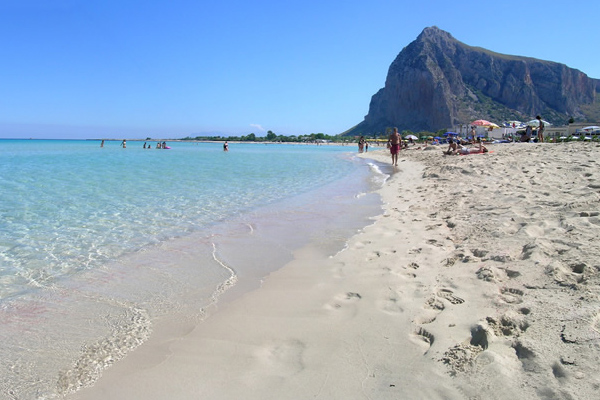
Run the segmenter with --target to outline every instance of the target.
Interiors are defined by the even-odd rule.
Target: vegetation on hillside
[[[596,100],[593,104],[583,105],[582,104],[581,108],[583,112],[586,116],[586,121],[589,121],[600,122],[600,99],[596,98]]]

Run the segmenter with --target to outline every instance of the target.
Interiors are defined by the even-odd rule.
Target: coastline
[[[383,214],[348,241],[346,249],[327,259],[311,245],[294,252],[294,260],[268,276],[261,287],[221,305],[216,313],[175,340],[161,342],[152,340],[106,371],[97,384],[67,397],[71,399],[183,399],[202,397],[214,399],[317,398],[457,398],[593,398],[600,383],[595,372],[600,350],[600,288],[597,234],[599,224],[600,174],[597,161],[600,149],[596,144],[567,143],[563,144],[517,144],[493,146],[493,154],[443,157],[439,148],[432,151],[401,151],[399,167],[379,192],[385,204]],[[389,164],[389,154],[383,149],[363,155]]]
[[[378,196],[370,194],[371,186],[385,177],[374,167],[345,149],[273,148],[238,145],[230,155],[211,145],[201,149],[182,145],[179,151],[158,155],[140,151],[124,152],[116,146],[104,150],[91,143],[25,141],[7,145],[6,155],[25,155],[3,166],[23,173],[7,174],[7,192],[1,201],[5,209],[13,209],[12,217],[4,221],[2,259],[2,356],[6,368],[0,380],[1,398],[58,398],[93,383],[103,371],[124,358],[156,333],[178,337],[208,315],[220,302],[261,286],[262,277],[292,260],[291,250],[313,240],[329,255],[341,250],[348,238],[382,210]],[[13,275],[6,257],[17,256]],[[69,199],[68,207],[45,208],[52,204],[62,204],[62,199]],[[40,223],[19,231],[19,226],[28,227],[26,217]],[[20,277],[31,278],[30,285],[18,285]],[[236,168],[215,172],[235,160]],[[33,242],[39,237],[38,246],[25,247],[19,244]],[[47,251],[37,259],[36,248]],[[37,193],[27,188],[49,188]],[[350,219],[345,210],[354,209]],[[55,256],[46,261],[44,254]],[[47,158],[61,160],[50,163]]]

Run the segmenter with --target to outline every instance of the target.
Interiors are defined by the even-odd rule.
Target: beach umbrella
[[[417,140],[418,138],[417,136],[413,135],[407,135],[406,138],[408,139]]]
[[[447,132],[442,135],[446,137],[449,136],[458,136],[458,133],[452,132]]]
[[[589,127],[581,128],[586,131],[591,131],[600,130],[600,126],[587,126]]]
[[[442,140],[442,138],[440,137],[435,137],[434,139],[438,140]]]
[[[471,125],[478,126],[488,126],[492,125],[492,122],[485,120],[476,120],[471,123]]]
[[[539,125],[539,121],[536,119],[529,121],[525,124],[534,127],[538,127]],[[544,120],[541,121],[544,123],[545,126],[553,125],[552,124]]]

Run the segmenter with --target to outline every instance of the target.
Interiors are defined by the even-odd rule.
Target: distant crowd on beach
[[[458,134],[450,132],[446,133],[447,137],[444,142],[448,144],[448,148],[442,151],[443,155],[457,155],[480,154],[488,153],[489,151],[485,146],[482,136],[476,136],[475,126],[471,126],[471,135],[464,138],[458,137]],[[422,146],[416,142],[417,137],[413,135],[408,135],[404,139],[395,126],[388,137],[386,145],[390,152],[392,160],[392,165],[398,166],[398,154],[403,149],[407,150],[411,148],[416,150],[425,149],[430,145],[440,145],[443,138],[430,136],[425,138]],[[529,123],[525,130],[521,132],[519,139],[511,138],[512,141],[527,142],[533,141],[543,143],[544,137],[545,124],[539,114],[536,118],[535,138],[533,128]],[[369,145],[364,136],[360,136],[358,143],[358,149],[360,153],[367,151]],[[380,145],[380,140],[375,143]]]

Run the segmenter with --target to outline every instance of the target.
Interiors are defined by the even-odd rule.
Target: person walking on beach
[[[400,134],[398,132],[398,128],[394,127],[392,134],[390,134],[388,141],[388,146],[390,149],[392,161],[392,165],[397,166],[398,160],[398,153],[400,149],[400,145],[402,138]]]
[[[544,123],[542,120],[540,115],[539,115],[535,117],[538,120],[539,124],[537,134],[538,143],[542,143],[544,142],[544,138],[543,134],[545,127]]]

